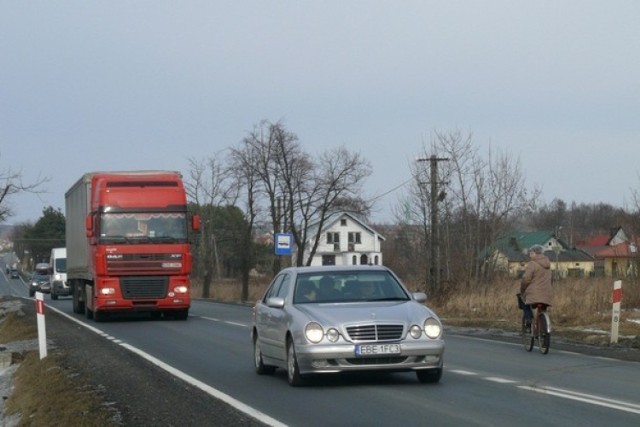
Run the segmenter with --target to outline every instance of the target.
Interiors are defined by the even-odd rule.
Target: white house
[[[356,216],[346,212],[340,212],[328,217],[323,227],[319,244],[311,264],[315,266],[324,265],[348,265],[367,264],[382,265],[382,259],[381,244],[385,239]],[[314,236],[316,231],[312,226],[309,231],[309,236]],[[313,242],[306,242],[309,249]]]

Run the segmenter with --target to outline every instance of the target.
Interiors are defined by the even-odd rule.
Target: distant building
[[[593,256],[582,250],[568,247],[566,243],[557,237],[555,233],[550,231],[523,232],[515,231],[502,236],[482,251],[480,255],[484,270],[505,274],[512,278],[520,277],[529,259],[528,250],[532,245],[542,245],[545,249],[544,253],[550,260],[554,277],[562,278],[567,277],[588,277],[594,274],[595,261]]]
[[[382,265],[383,261],[381,244],[386,239],[352,213],[341,212],[329,216],[323,226],[319,243],[311,264],[315,266],[322,265],[352,265],[367,264]],[[318,224],[311,226],[308,232],[308,236],[316,236]],[[313,243],[310,239],[307,243],[306,253]]]

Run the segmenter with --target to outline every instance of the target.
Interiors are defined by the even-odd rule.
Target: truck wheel
[[[83,314],[85,310],[85,305],[84,300],[80,302],[80,298],[82,289],[78,283],[75,282],[71,284],[72,305],[74,313]]]
[[[58,295],[52,288],[51,293],[51,299],[54,300],[58,300]]]
[[[84,306],[84,310],[85,316],[87,319],[93,319],[93,314],[95,313],[89,309],[87,304],[85,302]]]

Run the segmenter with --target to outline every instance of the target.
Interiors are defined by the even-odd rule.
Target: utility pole
[[[439,243],[438,207],[436,204],[444,199],[444,192],[440,193],[438,189],[439,188],[438,175],[438,162],[450,160],[447,158],[440,158],[432,154],[429,158],[418,158],[419,162],[429,161],[430,169],[430,220],[431,224],[430,261],[431,291],[436,292],[439,290],[440,278]]]

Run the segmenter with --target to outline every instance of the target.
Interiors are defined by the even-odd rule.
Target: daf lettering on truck
[[[169,171],[135,171],[131,172],[90,172],[82,176],[65,194],[66,223],[67,277],[73,302],[73,311],[102,322],[110,313],[146,311],[155,316],[170,316],[177,319],[187,319],[191,301],[190,292],[190,279],[192,260],[189,233],[199,229],[199,218],[188,214],[185,190],[180,173]]]

